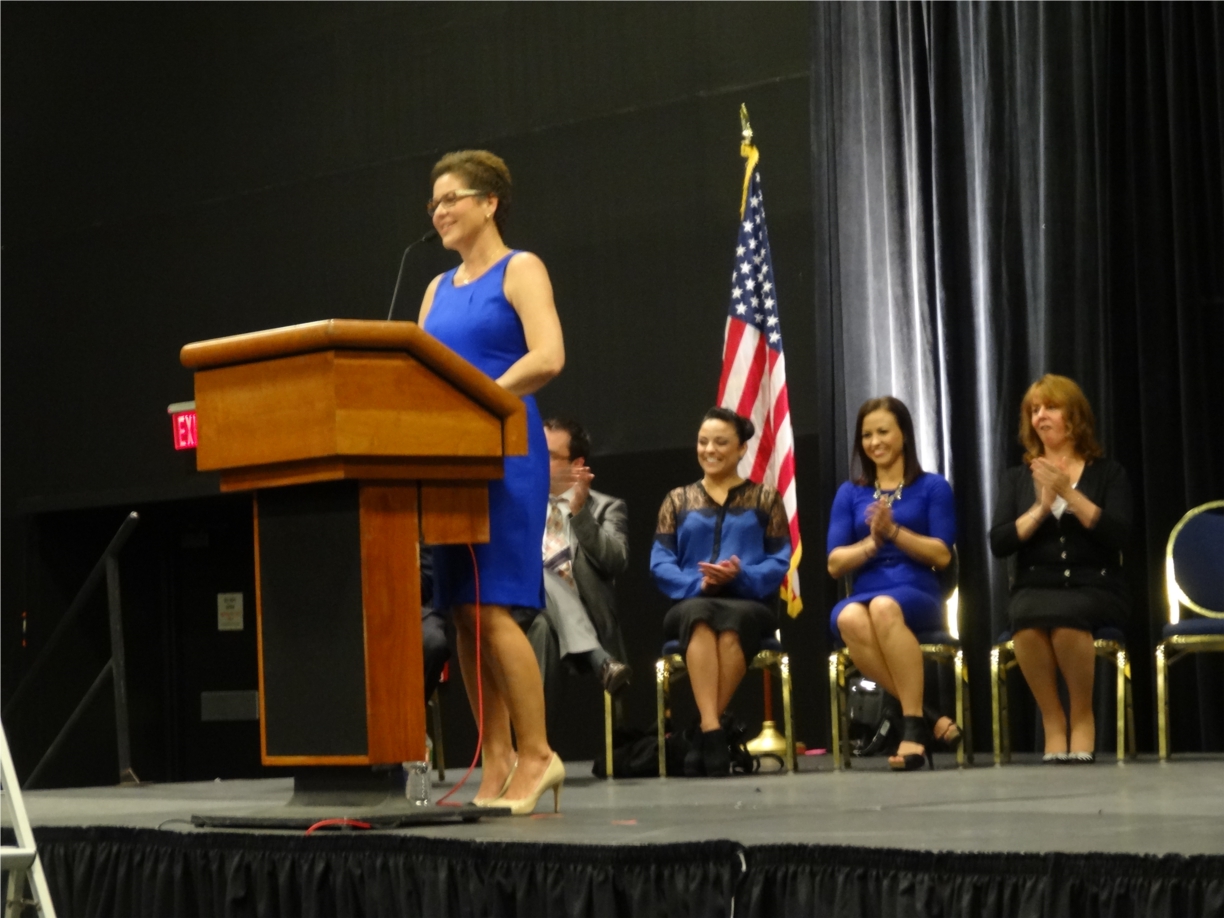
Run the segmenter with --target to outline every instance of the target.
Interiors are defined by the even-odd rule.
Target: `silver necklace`
[[[891,494],[885,495],[882,492],[879,480],[876,478],[873,499],[877,501],[883,499],[886,505],[891,507],[894,502],[901,500],[903,491],[904,482],[901,482],[895,490]]]

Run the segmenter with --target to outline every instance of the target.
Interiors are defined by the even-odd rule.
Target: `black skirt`
[[[680,643],[680,653],[686,653],[693,626],[699,622],[704,622],[716,633],[733,630],[738,636],[747,663],[760,651],[762,638],[771,634],[778,628],[777,613],[759,601],[748,599],[699,596],[679,601],[668,610],[663,621],[663,633],[665,641],[675,640]]]
[[[1128,608],[1122,597],[1111,591],[1093,587],[1042,588],[1025,586],[1013,594],[1009,607],[1012,630],[1068,628],[1092,632],[1104,627],[1125,628],[1128,616]]]

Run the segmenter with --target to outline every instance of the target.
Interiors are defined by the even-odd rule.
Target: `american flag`
[[[744,155],[748,157],[744,194],[736,248],[718,398],[718,404],[752,420],[758,433],[751,441],[738,469],[741,476],[777,489],[782,496],[790,529],[792,556],[790,570],[780,589],[792,618],[802,610],[797,570],[801,555],[794,469],[794,444],[790,418],[783,347],[775,286],[756,149],[746,145]]]

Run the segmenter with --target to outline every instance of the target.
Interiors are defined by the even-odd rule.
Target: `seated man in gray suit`
[[[614,578],[626,569],[628,557],[627,510],[625,502],[591,489],[593,475],[586,465],[591,443],[585,430],[574,421],[553,418],[544,422],[550,453],[551,475],[548,519],[543,542],[545,572],[546,608],[528,628],[528,637],[535,651],[546,685],[561,659],[581,671],[596,672],[605,690],[613,694],[628,684],[632,670],[623,662],[624,650],[617,619],[614,591]]]

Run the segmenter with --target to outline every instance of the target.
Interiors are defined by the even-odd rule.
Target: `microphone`
[[[414,248],[419,245],[437,238],[439,234],[435,229],[431,229],[422,236],[409,244],[402,255],[390,305],[387,317],[387,321],[391,320],[394,310],[398,292],[402,278],[402,274],[407,254]]]

